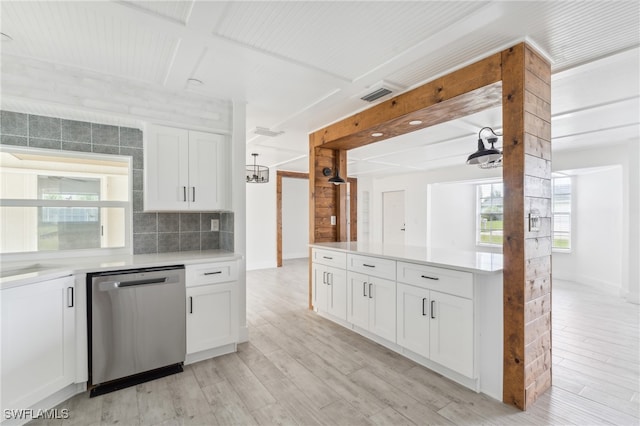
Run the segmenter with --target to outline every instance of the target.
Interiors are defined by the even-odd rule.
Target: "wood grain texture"
[[[545,390],[551,386],[551,370],[538,359],[551,349],[551,304],[550,283],[551,266],[550,262],[551,246],[550,228],[547,223],[538,231],[529,230],[527,219],[532,207],[545,217],[550,217],[551,179],[550,142],[550,65],[523,43],[502,53],[504,152],[505,218],[504,269],[504,360],[503,397],[504,401],[524,410],[535,402]]]

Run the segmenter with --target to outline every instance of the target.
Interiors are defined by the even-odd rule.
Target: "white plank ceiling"
[[[247,163],[252,162],[250,152],[258,152],[261,164],[286,170],[308,171],[307,133],[372,105],[358,98],[383,83],[394,89],[396,95],[525,39],[550,59],[553,72],[552,101],[554,149],[582,149],[605,141],[613,143],[639,139],[640,125],[640,1],[540,2],[532,1],[310,2],[242,1],[1,1],[1,31],[14,40],[2,42],[2,109],[117,124],[137,126],[149,121],[215,131],[230,119],[209,114],[215,102],[232,100],[247,102]],[[499,108],[349,152],[349,174],[354,176],[433,169],[462,163],[474,149],[478,130],[484,126],[501,127],[501,113]],[[285,132],[273,138],[254,134],[256,126]],[[204,82],[201,86],[187,83],[190,77]]]

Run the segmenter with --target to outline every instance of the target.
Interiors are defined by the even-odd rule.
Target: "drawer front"
[[[347,266],[348,270],[395,281],[396,279],[396,261],[394,260],[359,255],[349,254],[347,257]]]
[[[186,278],[186,287],[193,287],[201,285],[213,284],[234,281],[238,279],[238,264],[235,260],[228,262],[223,262],[200,264],[190,265],[186,265],[186,270],[185,274]]]
[[[442,268],[403,262],[398,262],[397,273],[397,280],[401,282],[443,292],[449,294],[471,299],[473,298],[473,273]]]
[[[346,252],[341,252],[335,251],[316,248],[313,248],[312,253],[313,258],[312,259],[313,262],[342,269],[346,269]]]

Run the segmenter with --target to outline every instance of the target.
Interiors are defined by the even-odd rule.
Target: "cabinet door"
[[[334,316],[343,320],[346,320],[347,314],[347,281],[346,270],[331,267],[327,267],[328,276],[327,277],[327,312]]]
[[[416,353],[425,357],[429,357],[429,315],[430,303],[429,290],[422,288],[399,283],[397,285],[397,343],[402,346]]]
[[[368,296],[369,292],[369,280],[367,275],[351,272],[347,272],[347,321],[362,328],[367,329],[369,328],[369,300]]]
[[[327,308],[327,266],[316,264],[314,263],[312,267],[313,274],[312,283],[312,302],[313,306],[316,311],[325,312]]]
[[[225,283],[187,288],[187,353],[192,354],[197,352],[222,346],[236,341],[236,336],[235,315],[233,307],[235,303],[235,283]]]
[[[369,331],[370,331],[392,342],[396,342],[396,282],[375,277],[369,277],[369,281],[371,285],[369,291]]]
[[[189,131],[189,180],[188,197],[191,210],[218,210],[230,208],[227,204],[226,195],[230,192],[225,188],[228,183],[225,179],[229,161],[225,147],[225,139],[222,135],[199,132]]]
[[[430,358],[436,362],[468,377],[473,377],[473,305],[472,300],[437,292],[431,290],[430,315]]]
[[[152,125],[147,128],[147,134],[145,138],[144,203],[144,210],[188,210],[189,190],[189,163],[188,130]]]
[[[69,385],[73,383],[75,378],[75,290],[73,277],[64,277],[59,279],[2,290],[2,362],[1,367],[2,409],[12,409],[27,408]]]

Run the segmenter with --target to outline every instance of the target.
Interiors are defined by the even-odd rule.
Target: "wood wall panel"
[[[551,262],[551,242],[549,221],[545,220],[538,232],[529,230],[528,217],[533,207],[542,217],[550,217],[551,180],[550,145],[551,128],[550,121],[550,65],[526,45],[522,44],[503,52],[503,102],[505,211],[505,243],[503,249],[505,267],[504,276],[504,342],[505,346],[503,400],[522,409],[533,403],[537,398],[551,383],[551,363],[540,361],[551,348],[551,288],[550,284]]]

